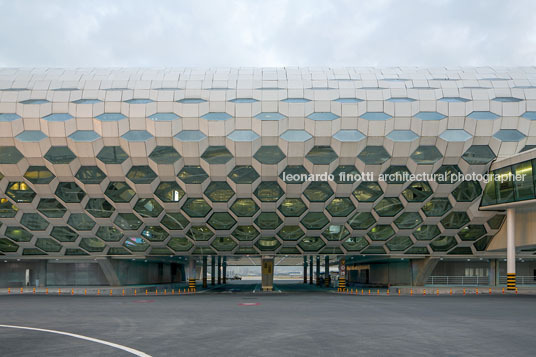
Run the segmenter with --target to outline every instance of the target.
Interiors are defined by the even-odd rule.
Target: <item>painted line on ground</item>
[[[56,334],[63,335],[93,342],[101,344],[108,346],[125,351],[134,355],[141,357],[150,357],[152,356],[143,352],[129,347],[106,341],[94,338],[76,334],[67,332],[47,329],[28,327],[24,326],[10,325],[6,325],[0,324],[0,328],[6,328],[26,330],[44,332]]]

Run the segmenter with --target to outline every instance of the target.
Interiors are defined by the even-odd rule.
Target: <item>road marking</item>
[[[21,326],[11,325],[6,325],[0,324],[0,327],[16,329],[28,330],[51,333],[68,336],[101,344],[105,345],[128,352],[134,355],[141,357],[152,357],[150,355],[138,350],[125,346],[102,340],[72,333],[54,330],[37,328]]]
[[[260,305],[260,303],[239,303],[239,306],[256,306]]]

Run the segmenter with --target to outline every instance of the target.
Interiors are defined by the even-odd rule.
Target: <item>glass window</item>
[[[77,233],[76,233],[70,228],[66,226],[57,226],[59,227],[54,227],[51,232],[50,235],[55,238],[61,242],[73,242],[77,239],[78,235]]]
[[[89,99],[80,99],[73,101],[73,103],[78,104],[92,104],[101,103],[102,101],[98,99],[91,99],[87,98]]]
[[[284,183],[291,184],[300,184],[305,183],[309,173],[303,166],[299,165],[288,165],[279,176]]]
[[[467,115],[467,118],[469,118],[477,120],[494,120],[500,117],[496,114],[488,111],[474,111]]]
[[[0,113],[0,122],[9,122],[20,119],[21,117],[18,115],[14,113]]]
[[[19,246],[11,241],[5,238],[0,238],[0,251],[5,252],[15,252],[18,250]]]
[[[0,198],[0,218],[14,218],[18,211],[18,207],[13,204],[6,198]],[[38,208],[39,210],[39,205]]]
[[[126,203],[130,202],[133,197],[134,197],[135,193],[125,182],[110,182],[104,194],[109,197],[113,202],[120,203]]]
[[[451,184],[458,181],[458,179],[457,175],[461,173],[460,169],[455,165],[442,165],[434,174],[434,178],[437,183],[442,184]]]
[[[185,194],[184,190],[174,181],[169,182],[161,182],[156,189],[154,193],[158,198],[164,202],[179,202]]]
[[[408,202],[422,202],[426,200],[433,193],[431,187],[425,182],[412,182],[402,193],[402,194]]]
[[[446,116],[440,113],[436,112],[427,111],[423,111],[418,113],[414,116],[417,118],[426,121],[431,121],[440,120],[446,118]]]
[[[334,193],[329,184],[326,182],[312,181],[303,192],[304,196],[311,202],[324,202],[328,200]]]
[[[277,164],[285,158],[284,154],[278,146],[261,146],[254,156],[255,159],[262,164]]]
[[[505,215],[495,215],[494,217],[490,218],[487,222],[488,224],[491,229],[499,229],[502,225],[506,217]]]
[[[118,241],[123,237],[123,233],[120,230],[113,226],[100,226],[96,232],[96,236],[107,242],[114,242]]]
[[[456,246],[456,241],[454,237],[450,236],[440,236],[430,243],[430,247],[431,247],[433,251],[444,252],[445,252],[451,249],[455,246]]]
[[[328,240],[333,241],[341,241],[343,240],[350,235],[350,233],[347,228],[343,225],[330,225],[323,231],[322,236]]]
[[[161,224],[165,226],[167,228],[171,230],[184,230],[188,225],[190,223],[181,213],[177,212],[169,212],[164,215],[164,216],[161,221]]]
[[[196,241],[207,241],[211,239],[214,235],[212,231],[208,226],[204,225],[200,226],[192,226],[188,232],[187,231],[187,236],[193,240]]]
[[[367,240],[363,237],[350,237],[346,239],[346,240],[343,244],[344,248],[349,251],[360,251],[366,247],[368,246],[368,244]]]
[[[396,226],[400,229],[409,229],[417,227],[417,226],[423,222],[423,221],[419,213],[415,212],[405,212],[400,215],[400,216],[396,218],[394,222]]]
[[[207,173],[199,166],[184,166],[178,174],[178,178],[182,181],[187,184],[200,184],[204,182],[208,177]]]
[[[232,181],[238,184],[251,184],[260,177],[259,175],[253,167],[248,165],[241,166],[235,166],[228,176]]]
[[[413,243],[413,242],[410,237],[406,236],[396,236],[386,243],[386,245],[389,249],[391,251],[403,251],[410,247]]]
[[[280,113],[276,112],[262,112],[256,115],[255,114],[255,118],[265,121],[276,121],[281,120],[286,118],[285,116]]]
[[[56,196],[63,200],[64,202],[69,203],[78,203],[82,201],[86,194],[75,182],[60,182],[57,187],[55,192]]]
[[[376,225],[367,234],[371,240],[376,241],[384,241],[392,237],[395,233],[394,229],[389,225]]]
[[[148,118],[155,121],[171,121],[180,118],[177,114],[169,112],[170,113],[155,113],[149,116]]]
[[[305,252],[315,252],[319,250],[325,246],[325,244],[323,240],[319,237],[304,237],[298,244],[301,249]]]
[[[55,241],[54,239],[50,238],[38,238],[36,241],[35,246],[46,252],[58,252],[62,249],[62,245]]]
[[[248,198],[240,198],[233,203],[230,208],[235,215],[239,217],[252,217],[259,209],[256,203],[252,199]]]
[[[283,215],[287,217],[298,217],[302,215],[307,209],[307,207],[303,201],[299,198],[285,198],[281,204],[278,208]]]
[[[248,226],[239,226],[234,230],[232,234],[234,237],[240,241],[251,241],[255,239],[259,234],[259,233],[255,227],[251,225],[246,225]]]
[[[207,136],[202,132],[198,130],[184,130],[173,136],[177,139],[184,142],[198,142],[206,138]]]
[[[135,142],[143,142],[153,138],[153,135],[148,132],[145,130],[131,130],[121,136],[124,139],[128,141]]]
[[[211,121],[224,121],[229,119],[233,117],[229,114],[224,112],[210,112],[206,114],[201,116],[201,118]]]
[[[44,156],[44,158],[53,164],[68,164],[73,161],[76,157],[72,151],[66,146],[52,146],[47,152]]]
[[[330,146],[314,146],[309,152],[306,157],[310,162],[316,165],[328,165],[339,157],[337,155]]]
[[[23,157],[23,156],[17,148],[13,146],[1,146],[0,149],[0,164],[17,164]]]
[[[44,166],[30,166],[24,175],[25,178],[32,183],[37,184],[47,184],[51,182],[55,177],[53,173]]]
[[[150,184],[155,180],[157,176],[153,170],[148,166],[132,166],[128,172],[126,177],[136,184]]]
[[[402,184],[408,182],[408,178],[410,177],[411,173],[406,166],[389,166],[383,173],[383,180],[389,184]]]
[[[152,103],[153,101],[153,100],[146,98],[134,98],[132,99],[126,100],[125,102],[129,104],[145,104]]]
[[[118,121],[127,118],[126,116],[120,113],[104,113],[97,116],[95,117],[100,121],[107,122]]]
[[[497,197],[497,203],[501,203],[512,202],[514,199],[514,191],[513,178],[510,165],[509,167],[502,168],[494,171],[494,173],[502,179],[500,181],[496,181]]]
[[[412,153],[411,157],[417,164],[428,165],[433,164],[442,158],[443,156],[435,146],[420,146]]]
[[[235,194],[231,187],[224,181],[218,181],[216,182],[211,182],[207,188],[204,193],[212,202],[228,202]]]
[[[436,237],[440,234],[440,232],[439,228],[435,225],[422,225],[416,229],[413,233],[413,236],[418,240],[431,240]]]
[[[22,225],[32,231],[44,231],[48,227],[49,223],[37,213],[24,213],[20,221]]]
[[[476,240],[481,237],[487,233],[485,228],[484,225],[469,225],[459,230],[458,235],[462,241],[472,241]]]
[[[135,203],[134,209],[140,216],[145,218],[150,217],[158,217],[163,210],[162,206],[153,198],[141,198]]]
[[[305,235],[304,231],[298,226],[296,225],[288,225],[290,226],[285,226],[281,228],[281,229],[277,234],[280,238],[286,241],[296,241]]]
[[[183,237],[173,237],[169,240],[168,245],[168,247],[177,252],[184,252],[188,251],[193,247],[193,243],[188,240],[187,238]]]
[[[217,250],[220,251],[230,251],[234,249],[237,245],[237,243],[230,237],[216,237],[214,241],[212,242],[211,246]]]
[[[346,197],[336,197],[325,207],[332,217],[345,217],[352,213],[355,207],[350,198]]]
[[[229,139],[235,142],[250,142],[255,140],[259,138],[260,136],[256,133],[250,130],[235,130],[227,136]]]
[[[67,220],[68,225],[69,225],[77,230],[82,231],[87,231],[92,230],[95,225],[95,222],[87,215],[83,213],[72,213],[69,217],[68,222]]]
[[[331,121],[340,118],[339,116],[333,113],[329,112],[316,112],[307,116],[307,118],[308,118],[315,121]]]
[[[497,198],[496,185],[493,176],[493,174],[485,187],[484,192],[481,203],[482,206],[492,205],[497,203]]]
[[[205,99],[197,98],[184,98],[176,101],[183,104],[197,104],[206,102],[206,100]]]
[[[257,217],[255,220],[255,224],[262,230],[274,230],[282,224],[282,221],[276,213],[272,212],[261,212]]]
[[[313,230],[318,230],[322,229],[329,223],[329,219],[321,212],[309,212],[302,218],[301,222],[306,229]]]
[[[468,223],[469,223],[470,220],[468,216],[465,212],[459,212],[453,211],[455,212],[450,212],[447,216],[442,219],[441,222],[444,228],[447,229],[456,229],[460,228]]]
[[[202,198],[188,198],[182,207],[182,210],[186,213],[191,217],[204,217],[212,210],[209,204]]]
[[[172,164],[179,160],[182,156],[171,146],[158,146],[150,153],[149,158],[158,164]]]
[[[100,161],[106,164],[120,164],[124,162],[128,157],[125,151],[119,146],[106,146],[101,149],[97,157]]]
[[[287,99],[283,99],[282,102],[291,103],[303,103],[310,102],[311,100],[304,98],[285,98]]]
[[[404,208],[401,202],[398,198],[394,197],[385,197],[377,203],[374,209],[378,214],[380,216],[386,217],[390,217],[394,216]]]
[[[233,157],[229,150],[224,146],[209,146],[201,156],[201,158],[205,160],[208,164],[225,164],[230,161]]]
[[[90,237],[92,238],[82,238],[79,244],[79,246],[89,252],[101,252],[106,248],[106,244],[101,240],[95,237]]]
[[[141,235],[148,240],[152,242],[157,242],[164,241],[169,235],[162,227],[158,226],[146,226],[142,231]]]
[[[422,209],[425,215],[429,217],[438,217],[442,216],[452,208],[452,206],[448,198],[434,197],[423,205]]]
[[[359,170],[354,166],[350,165],[341,165],[336,168],[332,173],[334,177],[334,182],[338,184],[352,184],[358,181],[356,176],[360,174]]]
[[[526,137],[526,135],[515,129],[502,129],[498,131],[492,136],[504,142],[518,142],[522,140]]]
[[[389,119],[393,117],[383,112],[367,112],[363,114],[360,117],[366,120],[373,121],[384,121]]]
[[[368,165],[380,165],[386,162],[390,157],[389,153],[385,149],[383,146],[367,146],[359,153],[358,158],[364,163]]]
[[[253,98],[236,98],[228,101],[236,103],[251,103],[258,102],[258,100]]]
[[[448,129],[450,130],[446,130],[439,136],[444,140],[450,142],[464,142],[472,138],[472,135],[465,131],[466,130],[456,129]]]
[[[216,212],[211,215],[211,216],[208,221],[208,224],[212,227],[217,230],[227,230],[232,228],[236,223],[236,221],[229,213],[225,212]]]
[[[8,226],[5,231],[4,235],[9,238],[17,242],[28,242],[33,238],[32,234],[25,229],[21,227],[15,226]]]
[[[68,120],[73,119],[73,116],[68,113],[53,113],[43,117],[42,119],[47,121],[54,122],[64,122]]]
[[[383,193],[383,192],[379,184],[375,182],[362,182],[353,192],[353,194],[358,201],[363,202],[373,202],[377,200]]]
[[[366,136],[359,131],[357,130],[339,130],[338,132],[333,135],[333,138],[339,141],[344,142],[358,142],[364,139],[365,137]]]
[[[128,237],[123,244],[126,248],[133,252],[145,252],[149,246],[149,242],[148,244],[143,238],[139,237]]]
[[[101,138],[101,136],[94,131],[90,130],[78,130],[68,136],[71,140],[78,142],[92,142],[96,140]]]
[[[8,196],[18,203],[31,203],[36,195],[36,193],[24,182],[9,182],[9,183],[5,192]]]
[[[297,130],[291,129],[286,131],[279,137],[284,140],[290,142],[304,142],[312,138],[312,135],[307,132],[308,131],[302,130]]]
[[[410,142],[415,140],[419,137],[418,136],[417,134],[410,130],[394,130],[385,136],[389,139],[395,142]]]
[[[452,193],[456,201],[461,202],[470,202],[479,197],[482,192],[482,189],[479,182],[473,181],[462,181],[458,186]]]
[[[284,192],[283,191],[277,182],[273,181],[262,181],[259,185],[255,191],[254,190],[254,195],[262,202],[275,202],[279,200],[283,196]]]
[[[77,172],[75,177],[85,184],[100,184],[106,177],[104,173],[96,166],[81,166]]]
[[[131,213],[119,213],[114,221],[115,224],[119,227],[124,230],[136,230],[141,227],[142,222],[135,214]]]

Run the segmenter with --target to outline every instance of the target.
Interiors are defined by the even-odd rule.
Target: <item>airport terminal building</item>
[[[62,69],[0,68],[0,286],[43,285],[118,285],[179,282],[215,272],[215,265],[261,263],[271,275],[274,263],[295,265],[304,270],[304,280],[316,278],[326,265],[344,267],[348,283],[412,285],[458,283],[516,286],[533,283],[536,272],[536,209],[535,202],[536,138],[536,67],[496,68],[290,68]]]

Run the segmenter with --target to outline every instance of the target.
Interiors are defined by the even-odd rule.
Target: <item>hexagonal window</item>
[[[177,252],[184,252],[188,251],[193,247],[193,243],[188,240],[187,238],[183,237],[172,237],[169,241],[167,245],[173,250]]]
[[[7,239],[3,238],[0,238],[0,251],[5,252],[15,252],[18,250],[19,246],[16,244]]]
[[[309,212],[302,218],[301,222],[306,229],[313,230],[319,230],[325,227],[329,222],[328,218],[321,212]]]
[[[24,213],[20,221],[22,225],[23,225],[30,230],[35,231],[43,231],[48,227],[49,223],[48,221],[47,221],[38,214],[36,213]]]
[[[367,112],[363,114],[360,117],[366,120],[373,121],[384,121],[389,119],[393,117],[383,112]]]
[[[211,246],[217,250],[220,251],[230,251],[234,249],[237,245],[237,243],[230,237],[216,237],[214,241],[212,242]]]
[[[496,158],[494,153],[488,145],[473,145],[461,156],[468,164],[473,165],[483,165],[487,164]]]
[[[283,223],[279,216],[276,213],[272,212],[261,212],[257,217],[255,220],[255,223],[260,229],[265,230],[274,230],[278,227]]]
[[[390,166],[384,171],[382,175],[382,179],[389,184],[402,184],[408,181],[408,179],[411,173],[406,166]]]
[[[167,112],[163,113],[155,113],[147,117],[150,119],[154,121],[170,121],[175,120],[180,118],[179,116],[172,112]]]
[[[283,196],[284,192],[276,181],[262,181],[256,189],[254,193],[257,198],[262,202],[275,202],[279,200]]]
[[[307,170],[303,166],[299,165],[288,165],[279,176],[285,183],[290,184],[301,184],[307,181],[309,174]]]
[[[373,216],[370,212],[357,212],[356,214],[352,216],[348,222],[352,229],[359,230],[365,230],[369,228],[371,226],[376,223],[376,221]]]
[[[375,225],[368,233],[369,238],[374,241],[384,241],[392,237],[395,233],[394,229],[389,225]]]
[[[126,176],[129,179],[133,182],[137,184],[148,184],[152,183],[157,176],[153,170],[148,166],[132,166],[128,172]]]
[[[489,111],[474,111],[467,115],[467,118],[469,118],[477,120],[494,120],[500,117],[496,114]]]
[[[100,161],[106,164],[120,164],[124,162],[128,158],[128,154],[119,146],[104,146],[98,154],[97,157]]]
[[[74,153],[66,146],[52,146],[47,152],[44,156],[44,158],[53,164],[68,164],[73,161],[76,157]]]
[[[235,142],[251,142],[259,138],[260,137],[258,134],[251,130],[234,130],[233,132],[227,135],[227,138]]]
[[[402,193],[402,194],[408,202],[422,202],[426,200],[433,192],[431,188],[428,183],[424,182],[412,182]]]
[[[259,250],[264,251],[273,251],[280,247],[280,243],[276,238],[272,237],[261,237],[255,244]]]
[[[260,234],[254,226],[250,225],[245,225],[247,226],[239,226],[233,231],[232,236],[234,236],[237,240],[242,241],[251,241],[253,240]]]
[[[73,119],[73,116],[68,113],[54,113],[47,115],[42,118],[44,120],[52,122],[64,122],[68,120]]]
[[[0,149],[0,164],[16,164],[24,157],[16,147],[12,146],[1,146]]]
[[[325,244],[323,240],[319,237],[305,237],[298,244],[301,249],[305,252],[315,252],[319,250],[325,246]]]
[[[131,213],[119,213],[115,220],[114,221],[115,224],[124,230],[136,230],[141,226],[142,222],[135,214]]]
[[[431,247],[433,251],[441,252],[445,252],[449,250],[455,246],[457,245],[455,238],[451,236],[440,236],[430,243],[430,247]]]
[[[388,153],[383,146],[367,146],[359,153],[358,158],[364,163],[368,165],[380,165],[386,162],[391,157]]]
[[[91,238],[82,238],[79,244],[79,246],[89,252],[101,252],[106,248],[106,244],[101,240],[97,238],[93,237]]]
[[[70,228],[66,226],[58,226],[52,228],[50,235],[56,239],[61,242],[73,242],[77,239],[78,235],[76,232],[75,232]]]
[[[276,121],[281,120],[286,118],[285,116],[280,113],[276,112],[262,112],[256,115],[255,114],[255,118],[265,121]]]
[[[353,130],[343,129],[344,130],[340,130],[333,135],[333,139],[343,142],[358,142],[362,140],[367,137],[364,134],[357,130]]]
[[[377,200],[383,193],[383,191],[378,183],[374,182],[362,182],[353,192],[353,194],[358,201],[363,202],[373,202]]]
[[[162,206],[153,198],[141,198],[135,203],[134,210],[139,213],[141,217],[158,217],[163,210]]]
[[[8,226],[4,234],[7,237],[17,242],[28,242],[32,239],[33,235],[25,229],[21,227],[15,226]]]
[[[24,182],[9,182],[9,183],[5,192],[8,196],[18,203],[31,203],[36,195],[36,193]]]
[[[56,188],[55,195],[67,203],[78,203],[82,201],[86,194],[75,182],[60,182]]]
[[[60,218],[64,216],[66,209],[60,202],[53,198],[42,198],[39,202],[37,209],[43,214],[47,217],[52,218]]]
[[[415,117],[425,121],[429,121],[440,120],[446,118],[446,116],[442,114],[437,112],[424,111],[416,114]]]
[[[82,231],[88,231],[92,229],[95,225],[95,222],[87,215],[83,213],[72,213],[69,217],[68,222],[67,220],[68,225],[69,225],[77,230]]]
[[[82,166],[76,173],[75,177],[85,184],[100,184],[107,176],[96,166]]]
[[[214,234],[207,225],[203,225],[201,226],[192,226],[186,235],[195,241],[207,241],[211,239]]]
[[[158,198],[164,202],[179,202],[185,194],[184,190],[174,181],[169,182],[161,182],[156,189],[154,193]]]
[[[169,212],[165,214],[160,223],[170,230],[183,230],[188,226],[189,222],[181,213],[177,212]]]
[[[280,238],[286,241],[295,241],[299,239],[305,235],[304,231],[298,226],[296,225],[290,225],[288,226],[284,226],[277,234]]]
[[[55,177],[53,173],[44,166],[30,166],[27,170],[24,176],[27,180],[34,184],[47,184],[51,182]]]
[[[229,119],[233,117],[229,114],[224,112],[209,112],[209,113],[202,115],[201,118],[211,121],[224,121]]]
[[[469,225],[459,230],[458,235],[462,241],[474,241],[480,238],[486,234],[487,233],[485,228],[484,225]]]
[[[482,189],[479,183],[475,181],[462,181],[452,193],[456,201],[461,202],[471,202],[481,195]]]
[[[212,227],[217,230],[227,230],[233,227],[236,223],[236,221],[229,213],[225,212],[216,212],[211,215],[211,216],[208,221],[208,224]]]
[[[425,215],[429,217],[438,217],[442,216],[452,208],[452,206],[447,198],[433,198],[423,205],[422,209]]]
[[[143,238],[139,237],[128,237],[123,244],[126,248],[133,252],[145,252],[150,245]]]
[[[385,217],[390,217],[394,216],[400,212],[404,208],[401,202],[398,198],[394,197],[385,197],[377,203],[374,209],[380,216]]]
[[[282,135],[281,133],[280,138],[286,141],[291,142],[304,142],[312,138],[311,134],[304,130],[297,130],[289,129],[291,130],[286,130]]]
[[[366,255],[371,255],[386,254],[386,252],[383,246],[369,246],[360,253]]]
[[[255,159],[262,164],[277,164],[285,158],[284,154],[278,146],[261,146],[254,156]]]
[[[164,241],[169,235],[162,227],[158,226],[147,226],[142,230],[141,234],[143,237],[152,242],[157,242]]]
[[[415,140],[419,137],[416,133],[410,130],[393,130],[388,135],[387,133],[386,138],[390,139],[391,141],[398,142],[411,142]]]
[[[114,242],[119,241],[123,237],[123,233],[120,230],[113,226],[100,226],[96,232],[96,236],[107,242]]]
[[[331,121],[340,118],[339,116],[333,113],[329,112],[314,112],[307,116],[307,118],[316,121]]]
[[[201,158],[205,160],[208,164],[225,164],[230,161],[233,157],[229,150],[224,146],[209,146],[201,156]]]
[[[315,146],[307,153],[306,157],[310,162],[316,165],[327,165],[329,164],[338,158],[338,156],[333,149],[329,146]]]
[[[135,192],[131,189],[129,185],[124,182],[110,182],[104,194],[109,197],[113,202],[120,203],[127,203],[131,201],[135,194]]]
[[[68,138],[76,142],[92,142],[102,137],[99,134],[92,130],[78,130],[68,136]]]
[[[350,199],[351,198],[343,197],[336,197],[328,204],[326,208],[332,217],[345,217],[349,215],[356,208]]]
[[[297,198],[286,198],[281,204],[278,208],[283,215],[287,217],[298,217],[302,215],[307,209],[307,207],[301,199]]]
[[[235,166],[228,176],[231,180],[237,184],[251,184],[260,177],[259,175],[253,167],[248,165],[241,166]]]
[[[391,251],[403,251],[410,247],[413,243],[413,242],[410,237],[406,236],[396,236],[387,242],[386,245],[389,249]]]
[[[431,240],[436,237],[440,234],[440,232],[439,228],[435,225],[422,225],[416,229],[413,233],[413,236],[418,240]]]
[[[472,138],[472,135],[467,132],[467,131],[460,129],[448,129],[444,131],[443,131],[439,137],[444,140],[448,142],[464,142]]]
[[[0,113],[0,122],[10,122],[20,119],[22,117],[15,113]],[[20,102],[23,104],[27,104],[28,100]],[[30,101],[32,101],[31,99]],[[27,103],[24,103],[25,102]]]
[[[412,153],[411,157],[417,164],[426,165],[431,165],[440,160],[443,156],[435,146],[428,146],[424,145],[419,147]]]
[[[485,251],[487,248],[493,237],[494,236],[486,236],[474,243],[473,245],[477,251]]]
[[[334,182],[338,184],[352,184],[358,181],[357,179],[360,174],[359,170],[355,166],[349,165],[340,165],[331,173],[334,177]]]
[[[77,248],[67,248],[64,254],[67,256],[82,256],[89,255],[88,253],[81,249]]]
[[[343,225],[330,225],[323,231],[322,236],[324,236],[327,240],[334,241],[340,241],[344,239],[350,235],[350,233],[347,228]]]
[[[400,216],[396,218],[394,222],[396,226],[400,229],[409,229],[417,227],[417,226],[423,222],[422,217],[416,212],[405,212],[400,215]]]
[[[165,247],[152,247],[150,252],[149,255],[155,256],[168,256],[173,255],[173,251]]]
[[[14,137],[20,141],[25,142],[39,142],[48,136],[41,131],[39,130],[26,130]],[[71,136],[73,135],[75,134],[71,134]]]
[[[205,195],[213,202],[228,202],[235,194],[231,187],[224,181],[218,181],[216,182],[211,182],[205,191]]]
[[[496,215],[488,220],[487,222],[490,228],[493,229],[499,229],[502,225],[506,217],[505,215],[499,215],[501,214],[497,215]]]
[[[368,246],[368,244],[367,240],[363,237],[349,237],[343,244],[344,248],[349,251],[360,251],[366,247]]]
[[[311,202],[324,202],[328,200],[334,193],[333,191],[327,182],[312,181],[303,192],[306,198]]]
[[[457,177],[460,173],[461,175],[461,170],[455,165],[442,165],[434,174],[434,178],[437,183],[442,184],[451,184],[458,181],[459,178]]]
[[[204,182],[208,177],[207,173],[199,166],[184,166],[178,174],[178,178],[182,181],[187,184],[200,184]]]
[[[248,198],[242,198],[235,201],[230,208],[235,215],[239,217],[252,217],[259,209],[256,203],[252,199]]]
[[[175,135],[174,138],[184,142],[199,142],[208,137],[201,131],[199,130],[182,130],[182,131]]]
[[[120,136],[124,139],[131,142],[144,142],[154,137],[148,131],[144,130],[131,130]]]
[[[62,245],[55,241],[54,239],[50,238],[38,238],[36,241],[35,246],[46,252],[58,252],[62,249]]]
[[[13,204],[6,198],[0,198],[0,218],[14,218],[18,211],[18,207]],[[38,208],[39,210],[39,205]]]
[[[188,198],[182,207],[182,210],[187,213],[191,217],[205,217],[211,210],[211,206],[202,198]]]
[[[181,159],[181,155],[171,146],[158,146],[150,153],[149,158],[158,164],[172,164]]]
[[[447,229],[456,229],[460,228],[466,224],[469,223],[470,220],[468,216],[465,212],[458,212],[454,211],[454,212],[449,213],[446,217],[441,220],[442,225]]]

